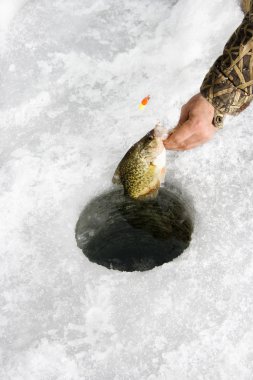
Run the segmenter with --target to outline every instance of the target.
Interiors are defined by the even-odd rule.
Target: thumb
[[[194,133],[192,127],[191,129],[192,124],[192,120],[187,120],[186,122],[181,125],[178,125],[168,137],[168,139],[164,141],[164,145],[166,149],[176,149],[184,147],[186,140],[188,140]]]

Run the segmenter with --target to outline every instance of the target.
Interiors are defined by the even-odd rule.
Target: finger
[[[172,151],[185,151],[193,149],[199,147],[201,144],[196,143],[196,144],[181,146],[183,147],[178,147],[170,149]]]
[[[199,145],[203,144],[211,139],[212,136],[209,135],[203,136],[203,133],[202,135],[198,135],[196,132],[195,134],[190,137],[190,138],[185,141],[185,144],[186,146]]]
[[[166,149],[171,149],[184,146],[186,141],[193,136],[193,131],[191,127],[192,125],[192,121],[188,120],[182,125],[177,127],[176,127],[166,140],[165,139],[164,144]]]
[[[178,126],[181,125],[187,121],[189,117],[189,112],[188,107],[184,106],[181,108],[181,112],[180,117],[178,122]]]
[[[190,150],[200,146],[208,142],[211,139],[202,140],[204,139],[200,140],[196,138],[195,139],[196,135],[194,138],[194,140],[188,141],[183,145],[183,146],[170,149],[170,150],[177,151],[181,151]]]
[[[208,142],[210,140],[208,139],[206,140],[196,141],[193,143],[187,143],[185,149],[185,150],[189,150],[199,147],[204,144]]]

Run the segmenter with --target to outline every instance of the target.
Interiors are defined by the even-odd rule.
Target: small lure
[[[146,107],[146,106],[148,103],[150,99],[150,96],[149,95],[143,99],[142,100],[139,105],[139,109],[141,110]]]

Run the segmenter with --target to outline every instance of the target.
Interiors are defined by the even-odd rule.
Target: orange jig
[[[150,98],[149,94],[147,97],[143,98],[140,104],[139,105],[139,109],[143,109],[148,103],[150,99]]]

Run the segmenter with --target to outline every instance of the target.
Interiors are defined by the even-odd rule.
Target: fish
[[[130,148],[124,156],[118,165],[113,176],[112,181],[115,184],[123,184],[125,194],[134,199],[153,199],[157,196],[160,185],[164,182],[166,171],[166,151],[163,142],[168,136],[168,132],[167,129],[159,124],[156,125],[156,126]]]

